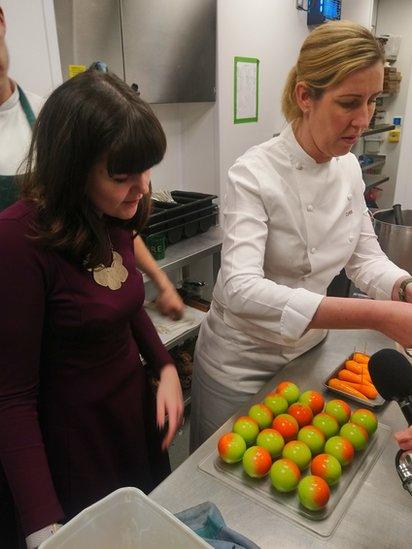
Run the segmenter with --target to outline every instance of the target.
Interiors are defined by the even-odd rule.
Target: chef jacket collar
[[[280,142],[287,153],[293,166],[298,170],[307,169],[319,169],[325,166],[330,162],[318,163],[303,149],[296,139],[292,128],[292,124],[290,122],[282,131],[279,136]]]

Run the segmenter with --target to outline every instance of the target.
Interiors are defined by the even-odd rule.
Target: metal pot
[[[379,210],[373,213],[372,217],[375,231],[382,249],[391,260],[398,266],[412,273],[412,210],[402,210],[403,224],[399,225],[395,224],[395,218],[393,209]]]

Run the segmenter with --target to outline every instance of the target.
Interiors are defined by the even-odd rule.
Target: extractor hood
[[[64,78],[68,78],[68,66],[73,65],[89,65],[97,60],[104,61],[111,70],[130,84],[137,83],[142,98],[151,103],[204,102],[215,101],[216,0],[54,0],[62,71]]]

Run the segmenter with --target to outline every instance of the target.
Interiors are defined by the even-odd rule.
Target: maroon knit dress
[[[134,486],[148,492],[169,473],[168,455],[161,452],[159,434],[155,426],[154,405],[139,354],[156,370],[171,360],[143,308],[144,288],[141,274],[136,269],[130,232],[111,224],[109,231],[114,250],[120,253],[129,276],[121,288],[115,291],[97,284],[90,272],[57,253],[44,250],[27,237],[36,211],[31,204],[20,201],[0,214],[0,451],[2,486],[0,490],[0,541],[0,547],[6,547],[5,540],[11,538],[13,509],[8,494],[14,498],[17,519],[26,535],[51,523],[69,519],[85,507],[121,486]]]

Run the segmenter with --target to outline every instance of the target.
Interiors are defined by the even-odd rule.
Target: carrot
[[[335,389],[339,390],[350,395],[355,396],[361,399],[365,400],[369,400],[364,394],[360,392],[349,384],[349,383],[336,378],[331,378],[328,382],[328,386]]]
[[[363,374],[364,373],[358,374],[346,369],[341,369],[338,373],[338,378],[344,381],[363,384],[366,380]]]
[[[370,357],[364,353],[355,352],[353,355],[353,360],[359,363],[363,364],[367,364],[369,361],[369,359]]]
[[[345,383],[347,383],[352,387],[370,399],[374,399],[377,397],[378,393],[376,389],[373,385],[367,383],[365,384],[356,383],[350,382],[349,381]]]
[[[366,381],[372,384],[373,386],[373,383],[371,377],[369,373],[368,367],[365,363],[362,374],[364,378],[364,381]]]
[[[338,373],[338,378],[342,380],[342,381],[346,381],[354,383],[358,383],[362,385],[365,384],[369,384],[373,386],[371,379],[367,370],[363,370],[361,374],[357,374],[349,370],[345,369],[341,369]]]
[[[361,364],[353,360],[346,360],[345,363],[345,368],[357,374],[362,374],[362,372],[363,368]]]

